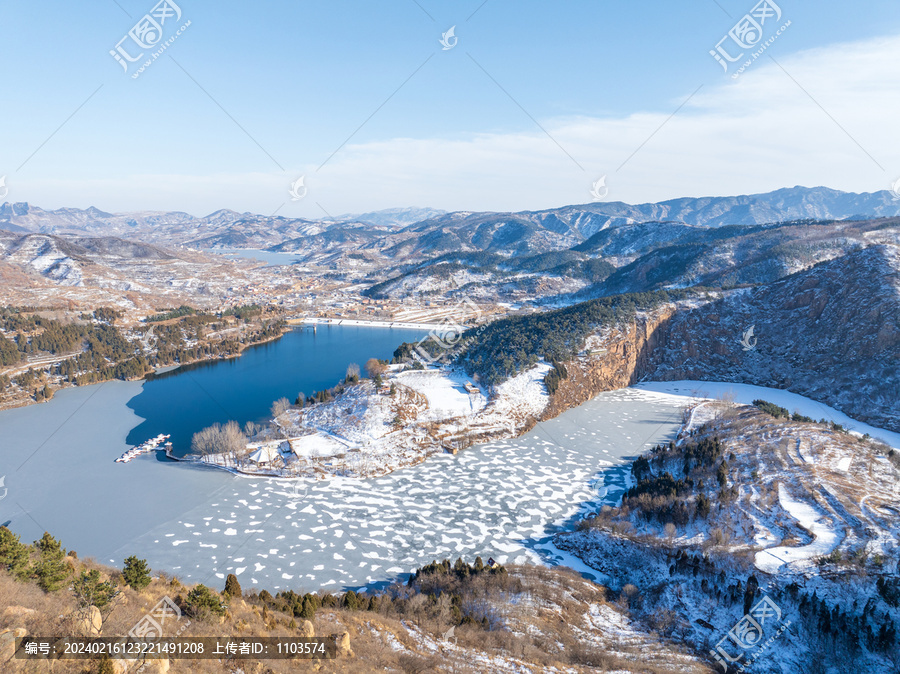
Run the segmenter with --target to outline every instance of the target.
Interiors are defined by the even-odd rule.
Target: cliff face
[[[891,430],[900,431],[900,249],[894,246],[873,246],[821,264],[768,285],[747,291],[737,292],[715,302],[677,312],[665,325],[665,336],[648,352],[641,376],[657,380],[689,379],[739,382],[789,390],[837,408],[852,417]]]
[[[589,337],[585,348],[577,358],[565,363],[569,376],[562,381],[543,414],[542,420],[551,419],[568,409],[581,404],[602,392],[627,387],[639,381],[653,362],[652,355],[664,343],[667,324],[675,313],[675,307],[671,305],[648,314],[638,315],[633,321],[605,329],[602,333]]]
[[[716,301],[692,305],[670,306],[591,336],[579,357],[566,363],[569,377],[563,380],[542,417],[548,420],[604,391],[626,387],[641,380],[699,380],[744,383],[788,390],[837,408],[852,417],[891,430],[900,431],[900,248],[882,245],[855,251],[765,286],[731,293]]]

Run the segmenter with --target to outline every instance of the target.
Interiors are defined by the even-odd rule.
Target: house
[[[487,562],[487,566],[492,569],[496,568],[500,566],[493,558],[489,558]]]
[[[270,445],[266,446],[263,446],[253,452],[248,456],[248,460],[259,465],[270,465],[277,459],[281,458],[281,453],[278,448]]]
[[[467,381],[464,385],[465,390],[470,394],[476,394],[480,393],[480,390],[470,382]]]

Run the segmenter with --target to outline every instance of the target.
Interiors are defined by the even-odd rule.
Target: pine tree
[[[125,560],[125,565],[123,571],[123,578],[126,584],[133,589],[139,591],[148,586],[151,582],[150,571],[146,560],[137,558],[133,555]]]
[[[74,581],[71,588],[80,610],[93,606],[101,610],[101,614],[107,614],[112,610],[114,601],[120,594],[117,584],[114,580],[101,581],[100,571],[95,569],[88,571],[82,571],[79,578]]]
[[[303,597],[302,606],[299,617],[311,621],[313,620],[315,616],[316,608],[314,604],[310,599],[308,595]]]
[[[356,610],[360,607],[358,605],[359,601],[358,596],[355,591],[350,590],[344,595],[342,603],[343,607],[350,610]]]
[[[11,532],[6,526],[0,527],[0,565],[5,566],[8,572],[18,580],[25,580],[28,576],[30,571],[29,566],[30,560],[29,547],[21,542],[19,537]]]
[[[224,592],[233,598],[238,598],[242,596],[242,589],[237,578],[234,574],[228,574],[225,585]]]
[[[226,612],[226,607],[217,593],[203,584],[199,584],[189,593],[186,601],[189,613],[191,617],[203,620],[208,619],[211,615],[224,616]]]
[[[40,557],[35,567],[35,574],[38,580],[38,585],[46,592],[56,591],[63,586],[71,571],[65,561],[66,551],[61,547],[61,543],[54,538],[46,531],[42,538],[34,543],[40,554]]]

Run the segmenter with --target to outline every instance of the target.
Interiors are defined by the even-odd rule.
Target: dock
[[[161,434],[144,442],[128,450],[114,461],[118,463],[128,463],[139,455],[146,454],[159,449],[161,444],[165,443],[167,455],[171,452],[171,442],[166,442],[170,437],[170,435],[165,434]]]

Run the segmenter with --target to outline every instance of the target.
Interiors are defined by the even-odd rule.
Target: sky
[[[220,208],[313,219],[394,207],[432,207],[447,210],[532,210],[600,200],[639,203],[683,197],[747,194],[804,184],[866,193],[889,188],[900,176],[900,96],[895,65],[900,61],[900,14],[895,1],[873,0],[862,6],[834,0],[755,3],[742,0],[645,1],[571,0],[556,3],[503,0],[268,1],[264,3],[120,0],[24,2],[0,0],[0,63],[4,63],[0,113],[0,201],[27,202],[45,208],[94,206],[106,211],[179,210],[202,216]],[[709,51],[735,58],[726,71]],[[757,20],[760,40],[743,16]],[[759,56],[742,72],[738,68],[757,51]]]

